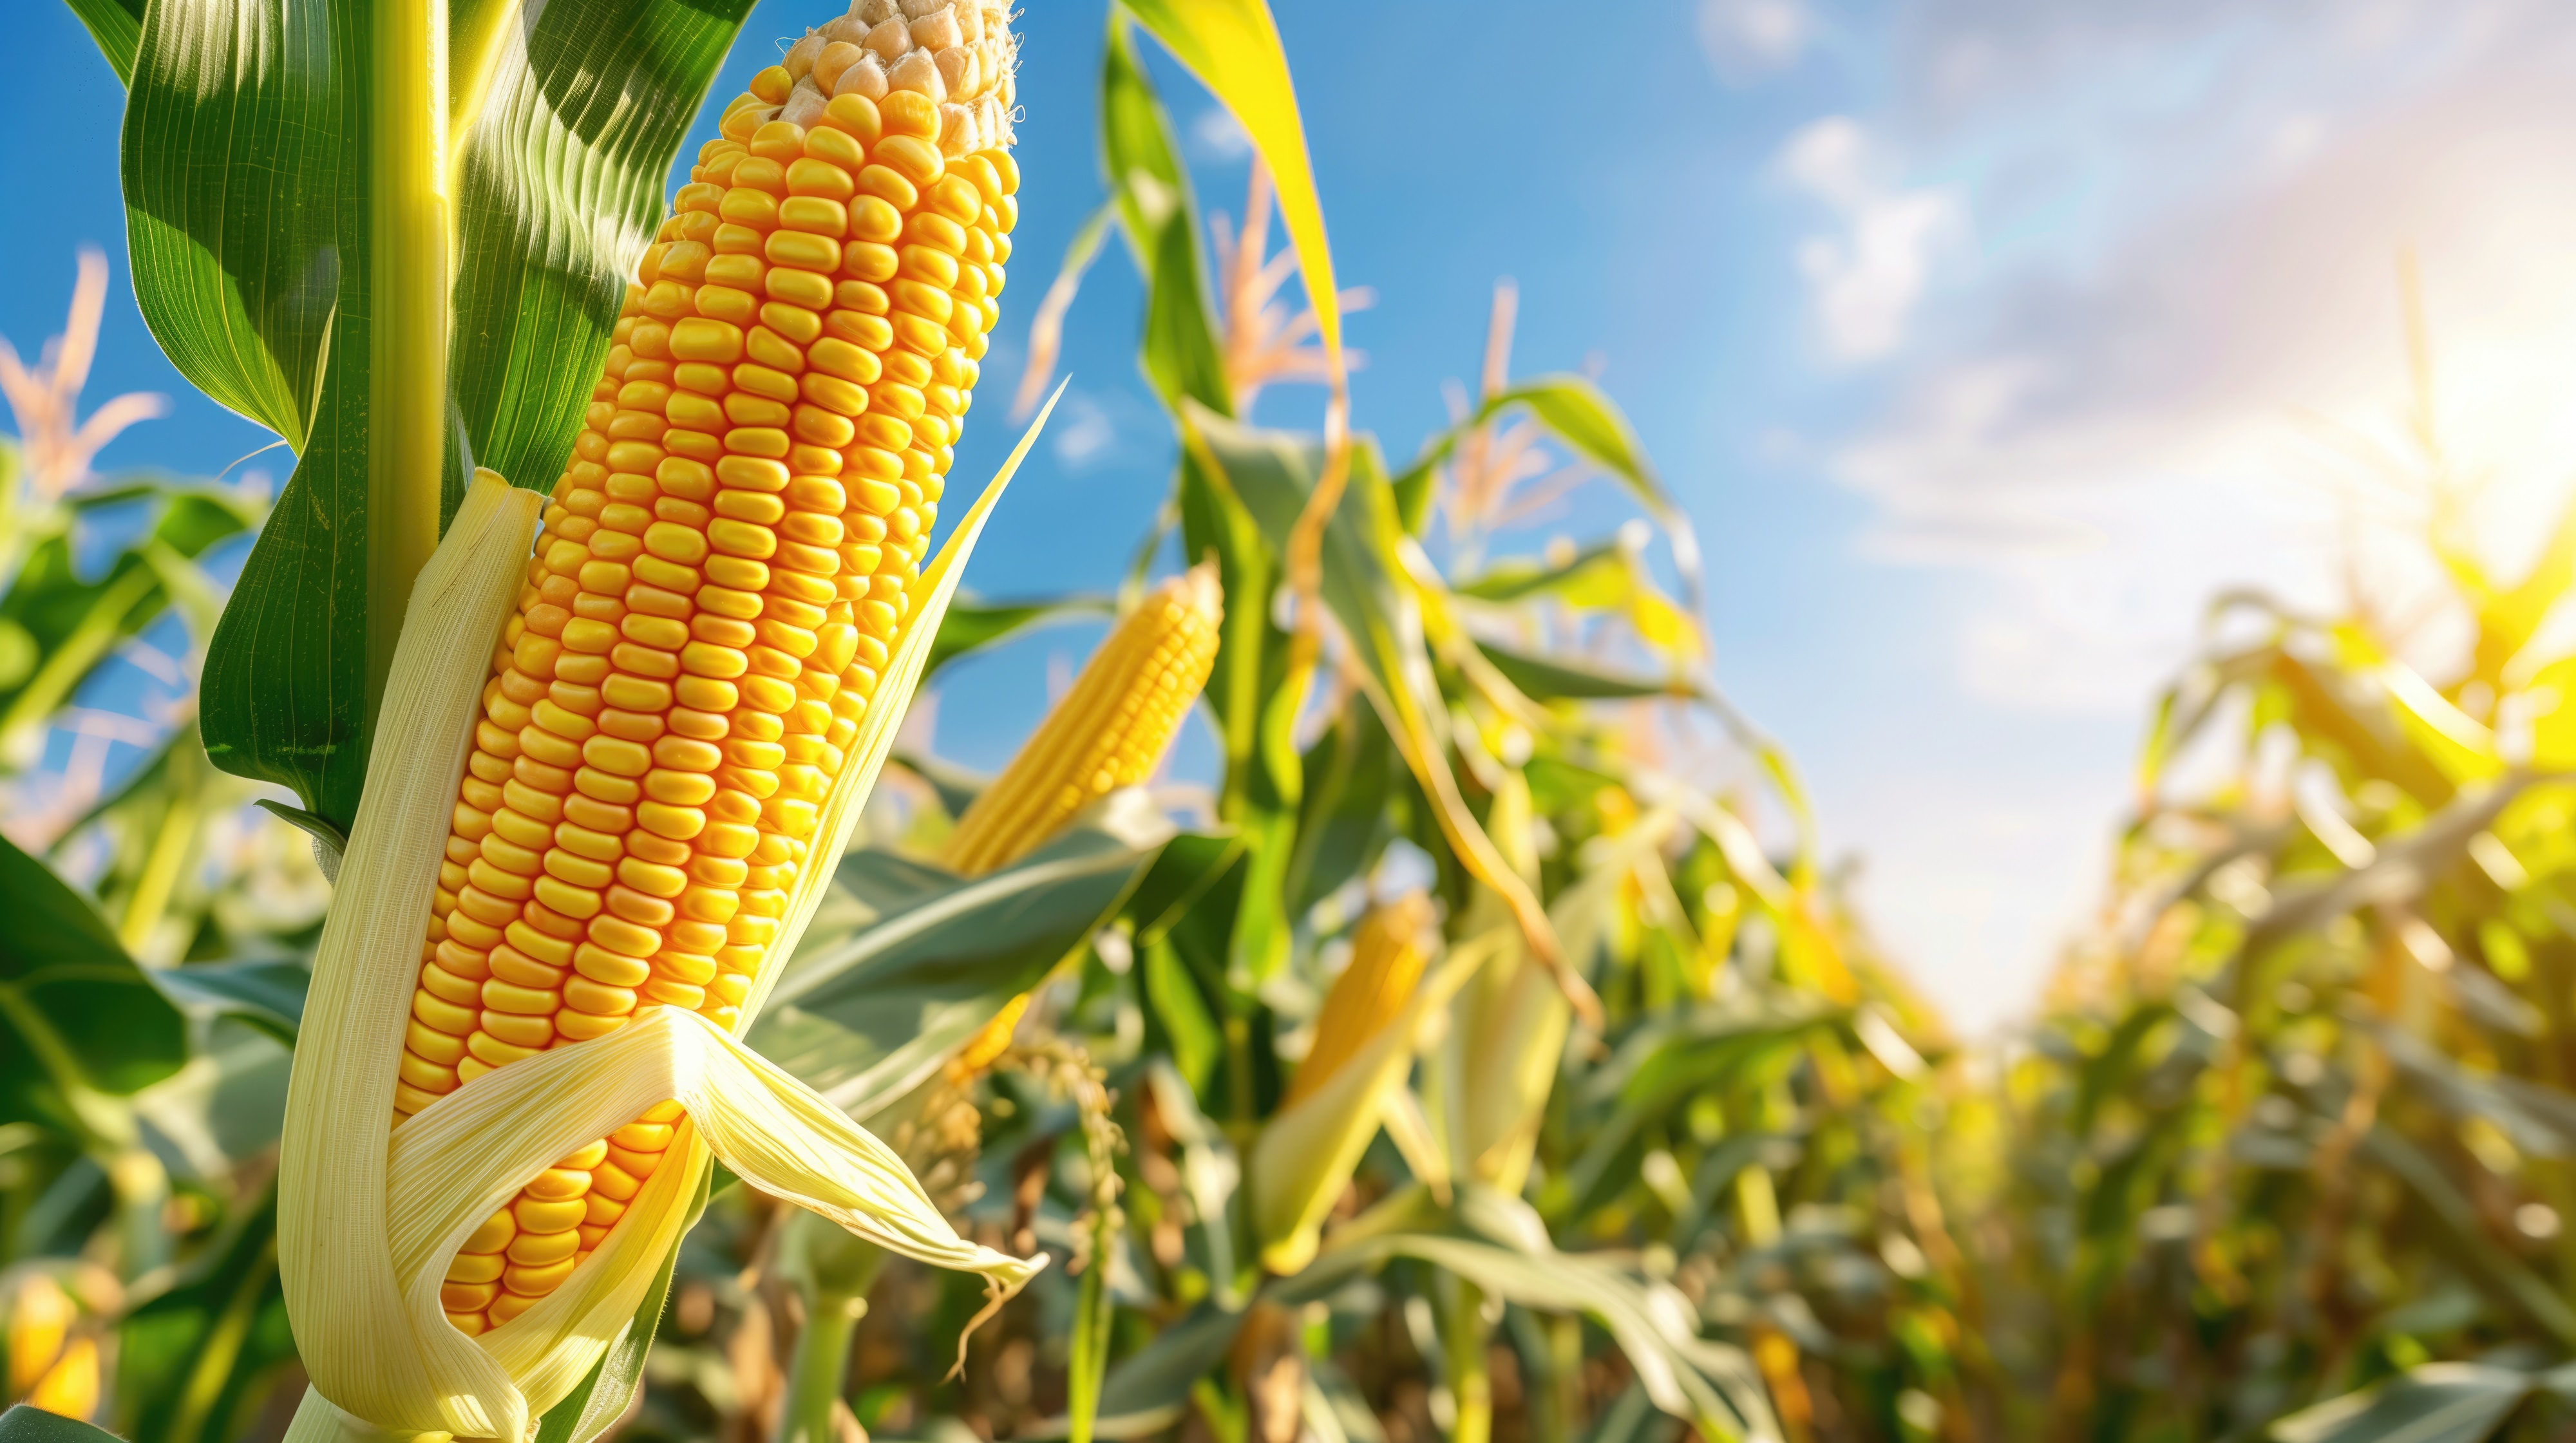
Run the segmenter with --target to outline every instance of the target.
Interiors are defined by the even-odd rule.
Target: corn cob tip
[[[1221,622],[1223,611],[1223,591],[1216,561],[1212,558],[1200,562],[1165,584],[1166,592],[1184,607],[1207,618],[1212,625]]]
[[[778,95],[754,87],[775,109],[763,116],[810,127],[836,96],[856,94],[877,102],[898,91],[921,94],[939,109],[939,149],[952,158],[1011,144],[1017,41],[1009,29],[1009,9],[962,0],[855,0],[846,14],[805,35],[789,48],[771,83]]]

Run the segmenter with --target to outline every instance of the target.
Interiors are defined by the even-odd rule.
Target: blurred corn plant
[[[68,326],[31,367],[0,347],[0,379],[17,421],[0,543],[0,698],[6,699],[8,841],[0,842],[0,886],[14,917],[0,948],[0,1321],[7,1324],[8,1398],[158,1438],[227,1434],[292,1358],[274,1285],[268,1178],[302,976],[295,955],[320,917],[325,890],[304,838],[250,805],[259,788],[213,771],[195,734],[193,681],[223,590],[203,568],[257,526],[266,507],[254,489],[92,472],[97,451],[132,423],[161,414],[158,397],[124,395],[82,418],[78,397],[93,361],[108,276],[103,257],[83,252]],[[39,855],[88,887],[69,886]]]
[[[2277,1437],[2291,1442],[2558,1437],[2576,1418],[2576,1211],[2576,917],[2574,657],[2545,624],[2576,576],[2576,506],[2558,518],[2521,576],[2498,576],[2465,540],[2473,488],[2449,473],[2433,416],[2420,324],[2411,328],[2418,383],[2405,468],[2373,482],[2405,503],[2425,595],[2402,612],[2358,595],[2342,614],[2308,614],[2256,593],[2227,595],[2211,609],[2209,646],[2163,697],[2140,769],[2138,815],[2121,838],[2103,926],[2065,965],[2043,1023],[2001,1062],[1991,1113],[1951,1178],[1989,1315],[1993,1373],[1979,1421],[2011,1437]]]

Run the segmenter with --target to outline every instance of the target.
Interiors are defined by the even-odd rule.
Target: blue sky
[[[2401,395],[2392,258],[2419,249],[2458,432],[2497,481],[2488,524],[2508,554],[2537,496],[2560,487],[2571,448],[2552,380],[2576,365],[2576,204],[2563,197],[2576,120],[2565,86],[2576,22],[2513,0],[2289,0],[2263,7],[2191,0],[2150,7],[2067,0],[1641,0],[1585,16],[1517,0],[1479,6],[1304,0],[1279,7],[1343,279],[1380,295],[1349,327],[1369,363],[1356,384],[1357,420],[1400,456],[1445,419],[1441,382],[1472,375],[1495,279],[1520,285],[1519,371],[1597,368],[1698,523],[1721,680],[1803,762],[1833,848],[1863,859],[1862,898],[1888,945],[1963,1024],[1982,1028],[2029,1006],[2057,940],[2092,907],[2151,691],[2188,657],[2200,603],[2220,584],[2257,581],[2324,605],[2355,544],[2376,584],[2404,588],[2403,501],[2368,509],[2302,415],[2384,431]],[[114,80],[65,9],[31,2],[0,62],[0,182],[25,220],[0,232],[0,332],[27,354],[59,327],[76,242],[104,245],[119,273],[91,398],[142,389],[171,395],[174,413],[111,446],[101,465],[213,473],[268,439],[189,392],[158,354],[124,294]],[[1135,282],[1115,255],[1094,269],[1067,333],[1068,407],[979,552],[969,584],[991,595],[1109,587],[1165,485],[1170,443],[1134,374]],[[1025,16],[1022,222],[996,357],[958,473],[985,475],[1010,442],[1003,415],[1026,324],[1070,233],[1101,195],[1091,141],[1098,7],[1046,0]],[[940,697],[941,749],[971,763],[997,763],[1043,703],[1049,658],[1079,659],[1092,637],[1068,628],[963,669]],[[1223,117],[1163,66],[1206,207],[1239,213],[1245,168]],[[823,9],[768,0],[718,85],[727,94]],[[1264,401],[1268,420],[1308,414],[1310,395]]]

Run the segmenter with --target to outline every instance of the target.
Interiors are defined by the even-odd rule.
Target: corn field
[[[866,0],[822,14],[738,95],[709,95],[747,3],[70,0],[128,91],[123,147],[136,300],[174,366],[293,453],[285,488],[94,472],[100,448],[161,412],[151,397],[84,400],[109,274],[84,254],[67,324],[32,365],[0,348],[0,795],[0,1321],[6,1324],[6,1441],[336,1439],[1516,1443],[2038,1439],[2544,1440],[2576,1421],[2576,666],[2544,625],[2576,578],[2576,507],[2524,576],[2493,575],[2448,523],[2439,439],[2422,424],[2423,556],[2468,627],[2428,664],[2395,618],[2227,594],[2158,707],[2100,905],[2032,1021],[1995,1042],[1958,1041],[1852,906],[1788,751],[1719,688],[1692,523],[1608,389],[1578,374],[1517,374],[1506,282],[1448,427],[1419,439],[1353,430],[1353,361],[1298,98],[1264,0],[1110,0],[1092,115],[1024,113],[1013,13],[967,0]],[[1068,328],[1131,324],[1171,442],[1160,509],[1102,593],[1030,596],[970,557],[1051,411]],[[1071,621],[1106,634],[996,776],[939,757],[905,715],[958,661]],[[1062,258],[1014,254],[1022,130],[1093,133],[1102,197]],[[1228,108],[1254,147],[1239,225],[1203,206],[1155,77],[1159,50]],[[976,401],[1019,447],[990,482],[947,484]],[[1143,286],[1141,316],[1111,316],[1081,288],[1120,253]],[[1170,759],[1194,727],[1214,760],[1189,778]]]

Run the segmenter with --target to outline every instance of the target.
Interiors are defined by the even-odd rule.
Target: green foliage
[[[0,931],[0,1026],[11,1042],[0,1070],[0,1121],[47,1119],[85,1128],[84,1108],[94,1094],[129,1095],[176,1072],[188,1055],[183,1021],[176,1008],[161,997],[90,904],[17,846],[0,838],[0,895],[9,899],[15,925]]]
[[[178,603],[197,626],[212,626],[214,590],[194,564],[209,548],[260,523],[261,511],[236,493],[218,488],[154,481],[133,481],[82,490],[23,519],[11,541],[22,560],[0,594],[0,769],[21,770],[41,745],[44,727],[111,654]],[[133,528],[132,538],[102,572],[84,576],[74,557],[75,533],[108,519]],[[15,486],[15,476],[0,476],[0,486]]]
[[[225,770],[293,788],[308,810],[345,834],[354,815],[374,706],[410,579],[476,463],[537,489],[560,474],[623,293],[618,256],[643,242],[662,212],[661,182],[749,3],[707,5],[662,0],[574,0],[542,7],[526,25],[497,23],[491,6],[456,6],[453,255],[415,255],[417,212],[448,234],[423,172],[399,158],[407,138],[378,113],[369,58],[396,44],[376,6],[238,1],[150,10],[134,53],[122,152],[136,293],[157,340],[192,384],[282,436],[299,464],[251,556],[208,656],[203,701],[208,751]],[[446,465],[434,469],[391,451],[386,415],[402,386],[430,388],[447,409]],[[445,335],[409,332],[389,299],[426,285],[446,298]]]
[[[19,1405],[0,1413],[0,1443],[100,1443],[116,1436],[86,1423],[70,1419],[29,1406]]]

